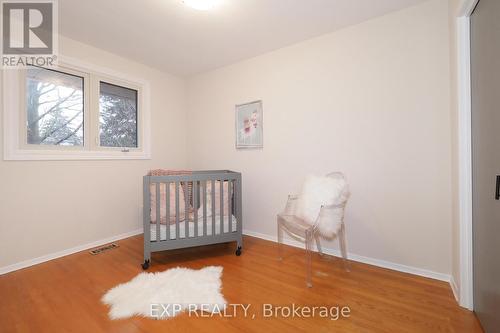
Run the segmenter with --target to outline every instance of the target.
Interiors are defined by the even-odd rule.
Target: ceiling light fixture
[[[194,9],[198,10],[202,10],[204,11],[212,9],[217,5],[219,4],[220,0],[183,0],[182,2],[186,5]]]

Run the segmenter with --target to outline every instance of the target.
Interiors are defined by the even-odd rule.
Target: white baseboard
[[[142,234],[144,230],[141,228],[125,233],[68,249],[32,259],[27,260],[7,266],[0,267],[0,275],[62,257],[112,242],[137,235]],[[382,260],[349,253],[349,259],[355,261],[407,273],[443,281],[449,282],[456,299],[458,289],[454,280],[448,275],[410,266],[390,262]],[[243,234],[275,242],[276,237],[248,230],[243,230]],[[291,246],[302,248],[304,245],[298,241],[289,238],[285,238],[284,243]],[[330,248],[323,248],[324,253],[338,257],[340,254],[338,250]]]
[[[111,237],[71,248],[32,259],[26,260],[21,262],[6,266],[0,268],[0,275],[28,267],[45,262],[62,257],[79,252],[106,244],[112,242],[119,240],[137,235],[143,233],[143,229],[141,228],[135,230]]]
[[[348,253],[349,259],[355,261],[372,265],[393,270],[425,277],[447,282],[450,282],[450,275],[442,273],[435,272],[428,270],[405,265],[395,263],[373,258],[357,255],[352,253]],[[243,230],[243,234],[271,241],[276,242],[276,236],[272,236],[248,230]],[[285,238],[284,243],[291,246],[302,248],[304,248],[304,244],[291,238]],[[332,248],[323,248],[323,253],[339,257],[340,255],[340,251]]]

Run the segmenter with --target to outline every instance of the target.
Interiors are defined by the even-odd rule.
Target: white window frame
[[[26,84],[27,70],[15,70],[18,72],[19,80],[18,86],[19,90],[19,108],[20,112],[18,113],[19,121],[19,145],[21,150],[64,151],[81,151],[85,150],[85,146],[46,145],[44,144],[29,144],[27,141],[27,131],[26,88]],[[67,67],[57,66],[49,69],[65,74],[83,78],[83,115],[84,127],[83,134],[84,140],[88,140],[90,137],[89,125],[91,124],[90,119],[91,97],[89,93],[90,91],[90,74],[88,73],[77,71],[72,68]],[[16,98],[13,94],[11,98]]]
[[[100,93],[100,83],[102,82],[138,91],[137,92],[137,104],[138,108],[137,117],[137,131],[138,147],[124,147],[131,152],[134,151],[140,151],[142,148],[142,142],[141,138],[143,134],[143,129],[140,125],[143,121],[143,117],[142,112],[140,112],[143,96],[143,88],[139,85],[135,83],[131,82],[125,82],[122,80],[118,80],[115,78],[106,76],[102,75],[95,75],[92,82],[97,86],[92,89],[97,93],[96,99],[99,99]],[[122,150],[123,148],[100,146],[100,136],[99,119],[98,119],[91,123],[92,127],[92,137],[95,139],[91,143],[93,150],[104,151]],[[99,107],[99,104],[97,100],[97,107]]]
[[[150,100],[149,83],[143,79],[135,78],[130,76],[64,56],[59,56],[59,66],[52,69],[70,74],[84,77],[84,105],[84,146],[63,146],[35,145],[27,144],[25,119],[26,115],[25,104],[25,70],[5,69],[2,74],[3,81],[4,141],[4,160],[106,160],[151,159],[150,124]],[[138,133],[137,132],[138,148],[99,147],[99,81],[102,81],[138,91],[137,111]]]

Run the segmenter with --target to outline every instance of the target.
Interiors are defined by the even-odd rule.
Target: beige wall
[[[0,161],[0,267],[45,255],[141,228],[142,186],[142,177],[149,168],[158,167],[184,168],[186,164],[186,143],[184,129],[186,120],[185,107],[185,86],[184,81],[148,67],[66,38],[60,38],[60,53],[72,57],[149,81],[151,92],[152,160],[110,161]]]
[[[346,216],[350,253],[451,275],[459,285],[456,113],[456,82],[453,10],[460,0],[433,0],[420,5],[188,79],[186,90],[185,81],[151,68],[66,38],[60,40],[62,54],[148,80],[151,85],[152,161],[57,161],[17,162],[0,160],[0,267],[41,256],[134,230],[141,227],[141,178],[147,169],[157,167],[207,169],[229,168],[244,172],[244,229],[269,236],[275,236],[275,215],[283,206],[288,193],[297,192],[306,173],[324,173],[334,170],[345,171],[353,192]],[[238,152],[234,147],[234,105],[262,98],[264,105],[265,149]],[[327,247],[337,248],[335,242]]]
[[[360,255],[447,274],[451,273],[452,191],[451,173],[450,70],[448,4],[446,0],[433,0],[423,4],[207,73],[188,80],[188,149],[189,166],[198,169],[229,168],[243,172],[244,183],[244,229],[273,236],[276,228],[275,215],[283,206],[288,193],[297,192],[306,173],[323,174],[333,170],[344,171],[351,183],[352,197],[348,205],[346,219],[350,252]],[[237,151],[234,147],[234,105],[262,98],[264,107],[264,150]]]

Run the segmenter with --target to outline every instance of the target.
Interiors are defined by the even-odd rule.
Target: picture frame
[[[235,105],[235,133],[236,149],[263,149],[263,105],[262,100],[258,100],[247,103]]]

